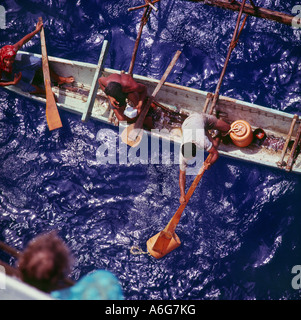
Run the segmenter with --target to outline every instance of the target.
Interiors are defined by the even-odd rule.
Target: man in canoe
[[[196,157],[197,149],[205,150],[212,155],[211,161],[204,164],[207,170],[210,166],[217,161],[219,154],[217,150],[221,137],[221,133],[227,133],[231,128],[229,124],[222,120],[212,115],[193,113],[187,118],[185,120],[182,125],[182,143],[180,147],[180,172],[179,176],[180,198],[180,203],[185,205],[186,201],[185,193],[186,177],[186,169],[190,160]],[[208,131],[212,129],[220,131],[214,139]]]
[[[42,68],[42,59],[37,57],[30,56],[19,54],[17,53],[23,45],[33,38],[36,34],[40,32],[44,23],[38,22],[34,31],[28,34],[19,41],[13,45],[7,45],[0,49],[0,86],[2,87],[12,85],[18,86],[22,91],[34,94],[45,94],[45,89],[34,83],[36,72]],[[74,77],[63,77],[59,76],[52,70],[50,70],[51,77],[53,81],[59,84],[70,83],[74,82]]]
[[[138,83],[133,79],[131,75],[125,74],[112,74],[107,77],[100,77],[99,82],[100,88],[105,92],[109,100],[110,107],[114,112],[116,116],[119,121],[126,121],[132,123],[136,121],[143,107],[143,105],[147,97],[147,89],[145,85]],[[126,110],[127,104],[126,100],[127,98],[133,105],[132,115]],[[150,116],[147,116],[144,123],[148,128],[152,128],[152,120]]]

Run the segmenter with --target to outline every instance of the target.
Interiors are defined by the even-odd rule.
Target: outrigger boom
[[[264,8],[258,7],[254,4],[252,0],[250,0],[251,5],[246,4],[243,9],[243,13],[260,18],[271,20],[284,24],[288,25],[292,25],[292,21],[294,18],[294,16],[285,13],[279,12]],[[240,11],[241,6],[241,2],[234,0],[197,0],[187,0],[193,2],[200,2],[210,6],[213,6],[234,11]]]

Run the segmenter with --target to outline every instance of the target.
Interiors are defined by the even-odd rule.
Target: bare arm
[[[139,94],[139,101],[137,105],[138,112],[140,112],[142,108],[143,104],[143,103],[145,100],[147,96],[147,90],[146,86],[145,86],[141,84],[139,84],[138,91],[137,91]]]
[[[212,157],[209,163],[207,163],[205,162],[206,169],[210,169],[208,168],[218,160],[219,156],[218,149],[217,151],[220,142],[220,138],[219,134],[216,138],[213,139],[209,133],[207,131],[206,134],[209,139],[212,143],[212,146],[210,150],[208,150],[211,155],[212,153]]]
[[[210,163],[209,161],[210,166],[214,164],[218,159],[219,158],[219,154],[217,150],[213,145],[209,151],[210,154],[212,154],[212,157]],[[208,167],[207,170],[209,167],[208,165]]]
[[[41,28],[43,27],[43,23],[42,22],[38,22],[36,26],[36,29],[32,32],[28,34],[15,44],[14,46],[17,52],[25,43],[26,43],[30,40],[39,32],[40,32]]]
[[[21,71],[18,75],[16,74],[15,73],[14,80],[10,81],[6,81],[8,82],[4,81],[2,81],[4,82],[0,81],[0,87],[10,86],[11,85],[16,85],[21,79],[22,75]]]
[[[181,194],[180,199],[180,203],[182,204],[186,203],[185,191],[186,181],[186,171],[184,171],[180,170],[179,176],[179,180],[180,194]]]
[[[107,86],[107,79],[106,77],[102,77],[98,79],[99,85],[102,91],[104,91],[106,86]]]
[[[118,108],[117,108],[113,110],[116,116],[119,121],[128,121],[126,122],[130,123],[134,122],[136,118],[131,119],[124,115],[123,110],[122,111]]]

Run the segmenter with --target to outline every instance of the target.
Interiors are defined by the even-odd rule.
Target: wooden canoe
[[[223,96],[220,96],[215,110],[220,111],[220,118],[230,123],[242,119],[249,122],[253,130],[261,128],[266,132],[267,138],[263,145],[259,146],[253,143],[247,147],[240,148],[231,143],[220,145],[220,155],[254,163],[260,165],[264,165],[285,170],[285,165],[290,154],[290,147],[295,139],[300,125],[300,119],[297,120],[291,134],[289,147],[283,158],[283,167],[277,164],[282,157],[282,151],[289,134],[294,115],[254,104]],[[49,56],[49,64],[57,74],[68,77],[72,75],[75,79],[75,83],[71,86],[53,86],[53,90],[57,98],[59,108],[81,115],[87,114],[87,101],[91,87],[97,68],[95,64],[73,61]],[[166,82],[156,96],[156,101],[178,119],[183,119],[193,112],[202,112],[205,104],[208,92],[171,83]],[[110,123],[110,109],[105,94],[99,89],[92,109],[89,114],[92,118],[103,122]],[[173,126],[170,122],[167,127],[168,132],[160,130],[156,132],[146,132],[164,138],[169,139],[175,143],[181,143],[180,130],[171,130]],[[147,86],[149,95],[154,90],[159,80],[134,74],[133,79]],[[6,89],[34,100],[46,103],[45,98],[32,95],[23,92],[15,86],[10,86]],[[290,171],[301,174],[301,155],[297,156]],[[105,77],[113,73],[120,73],[121,71],[105,68],[102,73]],[[20,53],[39,57],[41,55],[19,51]]]

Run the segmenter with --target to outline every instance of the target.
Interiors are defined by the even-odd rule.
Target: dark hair
[[[186,142],[188,143],[183,144],[181,150],[182,154],[185,158],[189,158],[197,156],[196,155],[196,144],[191,142]]]
[[[104,91],[106,94],[107,95],[112,97],[116,99],[120,104],[120,105],[124,106],[126,103],[127,94],[122,91],[122,87],[120,83],[116,82],[110,82],[106,87]]]
[[[70,262],[69,250],[62,240],[57,236],[55,232],[52,232],[47,234],[41,235],[32,240],[20,256],[18,263],[22,278],[23,281],[45,292],[49,292],[57,288],[59,282],[65,278],[67,272],[69,272]]]

